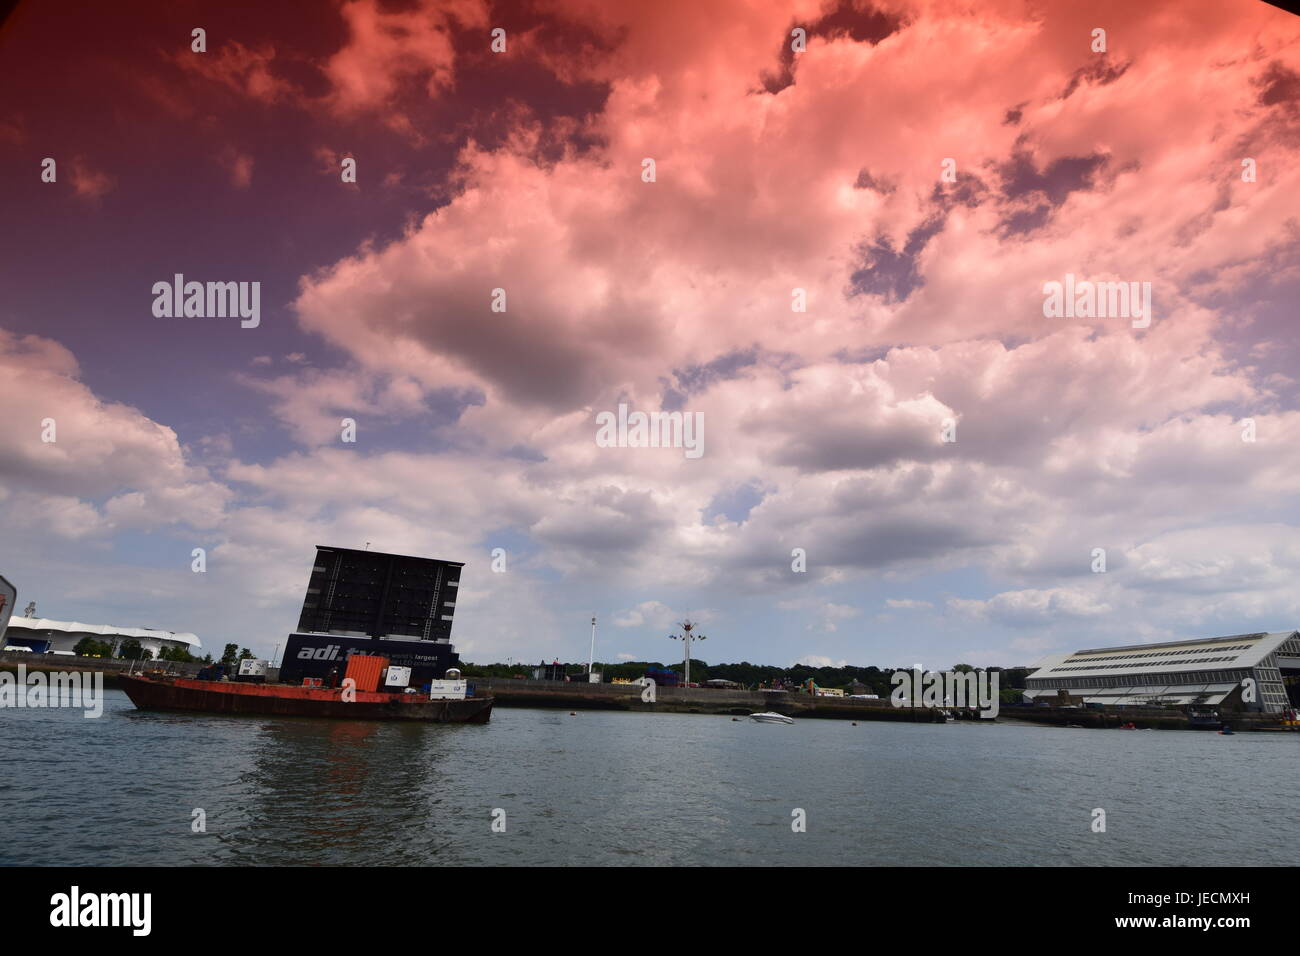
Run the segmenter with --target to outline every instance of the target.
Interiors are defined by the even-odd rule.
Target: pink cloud
[[[194,52],[188,49],[175,55],[172,60],[182,68],[248,98],[264,104],[271,104],[296,95],[296,89],[290,82],[278,75],[275,70],[277,50],[268,43],[253,50],[235,39],[206,52]]]
[[[412,9],[396,11],[383,9],[377,0],[351,0],[340,9],[350,35],[346,44],[329,58],[323,69],[333,85],[330,106],[342,114],[389,107],[407,80],[422,80],[427,95],[434,98],[452,86],[455,55],[449,32],[453,22],[465,27],[484,27],[487,23],[486,6],[478,0],[459,0],[453,3],[420,0]]]
[[[252,182],[253,172],[255,161],[252,155],[238,151],[231,146],[222,151],[220,162],[226,169],[230,177],[231,183],[236,189],[247,189]]]
[[[36,501],[43,513],[60,516],[56,526],[68,530],[74,515],[95,522],[87,527],[97,532],[133,525],[154,527],[179,522],[208,527],[218,520],[230,493],[188,462],[173,430],[152,421],[130,406],[100,400],[78,379],[79,369],[71,353],[61,345],[39,336],[17,337],[0,329],[0,402],[15,423],[22,423],[0,450],[0,469],[7,487],[22,495],[23,508],[10,501],[10,511],[21,514]],[[104,502],[102,516],[94,503]]]
[[[70,162],[72,187],[79,197],[93,201],[100,199],[115,187],[117,181],[110,175],[92,168],[84,157],[78,156]]]

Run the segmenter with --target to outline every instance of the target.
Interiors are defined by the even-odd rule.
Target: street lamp
[[[696,625],[687,620],[679,625],[683,631],[683,635],[670,635],[670,639],[683,641],[685,653],[685,677],[684,684],[690,684],[690,645],[693,640],[701,641],[707,639],[704,635],[692,634],[693,629]]]

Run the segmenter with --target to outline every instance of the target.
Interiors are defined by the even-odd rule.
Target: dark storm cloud
[[[510,310],[495,322],[469,321],[465,318],[483,312],[482,289],[492,287],[488,281],[471,284],[464,277],[458,284],[414,283],[406,307],[414,317],[405,330],[432,355],[448,356],[499,388],[503,396],[516,403],[566,410],[588,403],[599,390],[610,351],[648,346],[635,311],[611,304],[609,337],[603,344],[578,336],[558,333],[556,326],[562,311],[555,303],[540,303],[534,308],[524,301],[511,300]],[[438,288],[425,300],[419,290],[428,286]]]
[[[999,226],[1003,235],[1026,235],[1044,226],[1049,220],[1054,210],[1064,204],[1072,192],[1093,189],[1098,175],[1108,163],[1108,156],[1100,154],[1055,159],[1040,171],[1029,153],[1021,151],[1014,154],[1008,161],[996,169],[1001,181],[1001,199],[1008,206]]]
[[[867,470],[905,461],[926,461],[945,453],[933,442],[931,434],[910,421],[888,422],[868,428],[859,420],[848,419],[806,424],[799,428],[788,427],[783,435],[775,431],[771,435],[773,444],[763,457],[770,464],[795,468],[804,473],[813,474],[835,471]]]
[[[949,212],[958,205],[972,208],[978,204],[985,191],[983,183],[972,175],[959,175],[957,183],[946,186],[936,186],[930,200],[932,212],[924,221],[909,232],[901,249],[896,249],[892,239],[882,235],[858,248],[864,264],[850,275],[850,295],[866,294],[882,296],[886,302],[891,304],[905,301],[913,292],[924,284],[918,265],[918,258],[932,238],[943,230]]]
[[[1300,101],[1300,75],[1273,61],[1256,84],[1260,89],[1259,102],[1263,106],[1293,105]]]
[[[1058,98],[1062,100],[1069,98],[1083,84],[1098,86],[1104,86],[1114,82],[1123,76],[1131,66],[1131,62],[1113,65],[1103,59],[1099,59],[1086,66],[1080,68],[1073,73],[1067,85]]]
[[[944,218],[936,216],[929,219],[910,232],[901,250],[896,250],[888,237],[879,237],[873,242],[860,248],[864,261],[863,266],[850,275],[851,294],[881,295],[888,304],[905,301],[923,283],[916,260],[931,237],[942,229]]]
[[[964,522],[919,517],[901,518],[876,513],[861,522],[846,522],[830,532],[819,548],[819,557],[834,565],[861,568],[876,568],[897,562],[928,559],[962,549],[985,546],[997,543],[1000,536],[987,534]]]
[[[869,170],[864,168],[859,171],[858,176],[854,184],[854,188],[871,190],[882,195],[888,195],[893,193],[896,187],[888,182],[878,179],[871,174]]]
[[[1040,172],[1034,165],[1032,157],[1026,152],[1016,154],[997,170],[1001,176],[1004,196],[1009,199],[1017,199],[1032,194],[1040,194],[1053,206],[1062,205],[1071,192],[1090,188],[1095,174],[1108,160],[1103,154],[1075,157],[1064,157],[1054,160]]]
[[[859,10],[850,0],[841,0],[835,8],[811,24],[791,23],[790,29],[801,26],[806,30],[808,38],[821,37],[827,39],[848,38],[856,42],[875,44],[896,32],[902,24],[902,19],[878,10],[868,5]],[[778,70],[774,73],[764,72],[762,76],[763,90],[768,93],[777,93],[795,83],[795,55],[791,47],[791,38],[788,31],[780,46]]]

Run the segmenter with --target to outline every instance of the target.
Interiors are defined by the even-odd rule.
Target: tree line
[[[894,689],[889,677],[895,672],[909,667],[844,666],[833,667],[798,664],[788,667],[754,664],[748,662],[711,664],[693,657],[691,663],[692,684],[718,679],[734,682],[747,688],[800,685],[811,679],[820,687],[844,689],[848,693],[855,682],[867,688],[859,692],[885,697]],[[672,670],[682,679],[685,670],[684,662],[666,664],[658,660],[612,663],[596,663],[594,668],[606,683],[615,679],[635,679],[646,675],[648,670]],[[505,678],[519,677],[531,678],[536,665],[522,663],[466,664],[459,665],[466,676]],[[999,673],[999,687],[1003,690],[1025,688],[1025,678],[1032,668],[1021,667],[1007,668],[996,667],[978,668],[959,662],[948,669],[959,672],[986,670]],[[575,679],[585,679],[587,664],[583,663],[562,664],[563,673]]]
[[[173,662],[213,664],[212,654],[206,654],[202,658],[192,655],[185,647],[161,647],[156,656],[153,652],[142,647],[137,639],[126,639],[115,646],[112,642],[97,640],[91,637],[85,637],[74,646],[73,651],[78,656],[131,660],[156,660]],[[220,662],[229,666],[236,665],[238,661],[256,657],[250,649],[231,643],[225,646]]]

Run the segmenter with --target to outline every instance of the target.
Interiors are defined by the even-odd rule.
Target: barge
[[[491,696],[427,697],[418,693],[393,693],[345,688],[333,688],[265,683],[250,683],[148,675],[121,675],[120,685],[135,706],[142,710],[180,711],[277,716],[296,716],[359,720],[403,720],[445,723],[488,723],[494,701]]]
[[[119,684],[137,708],[151,710],[315,717],[358,720],[400,720],[448,723],[487,723],[495,699],[475,693],[462,676],[450,637],[462,562],[317,545],[296,632],[288,635],[283,661],[272,683],[273,662],[250,658],[208,665],[194,679],[153,673],[122,675]],[[226,674],[237,663],[238,675]]]

